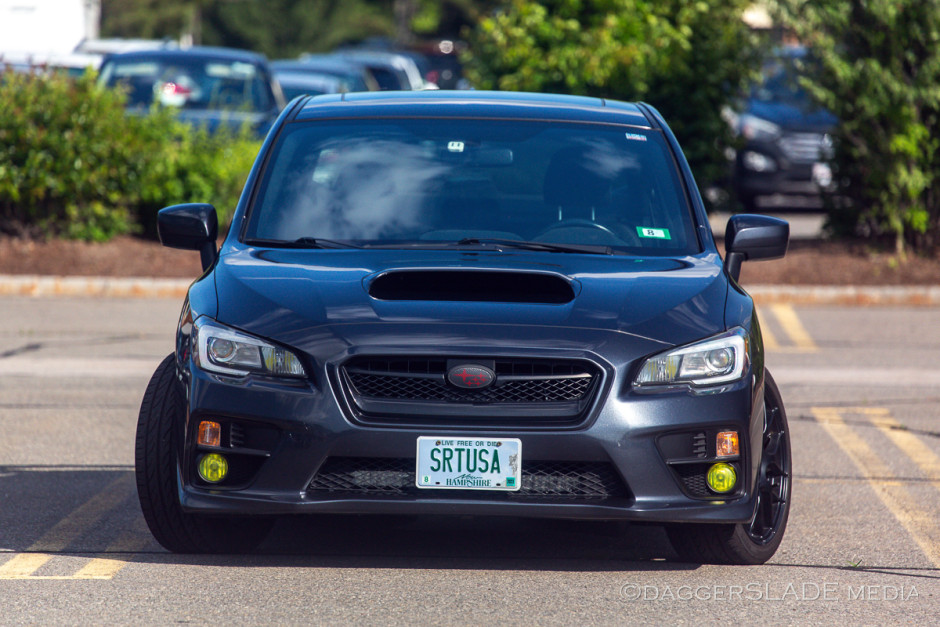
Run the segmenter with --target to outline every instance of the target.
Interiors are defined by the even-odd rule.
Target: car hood
[[[664,258],[524,252],[462,252],[453,251],[228,249],[214,270],[218,299],[218,321],[293,346],[303,346],[329,328],[328,335],[356,342],[352,335],[377,325],[391,333],[394,327],[411,338],[441,327],[470,339],[509,330],[541,333],[547,337],[567,337],[565,329],[627,334],[663,345],[682,344],[723,331],[728,283],[716,253],[694,257]],[[496,276],[503,303],[480,300],[452,300],[436,293],[469,278],[469,284],[478,287]],[[567,296],[543,298],[542,284],[560,287]],[[445,281],[426,282],[427,272],[444,272]],[[411,281],[410,288],[395,294],[402,276]],[[390,276],[392,289],[375,289]]]
[[[781,102],[766,102],[751,98],[746,109],[747,113],[772,122],[787,130],[795,131],[824,133],[829,131],[837,124],[837,118],[827,110],[816,107],[804,106]]]

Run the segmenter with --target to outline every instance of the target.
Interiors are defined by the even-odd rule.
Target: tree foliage
[[[395,37],[397,18],[405,18],[404,30],[422,37],[457,36],[463,27],[475,22],[481,12],[496,4],[495,0],[127,0],[102,0],[102,33],[110,37],[179,39],[183,33],[192,33],[196,43],[243,48],[261,52],[272,58],[294,57],[304,52],[318,52],[330,50],[340,45],[373,37]]]
[[[778,0],[777,11],[783,21],[811,46],[819,62],[808,67],[804,84],[818,102],[841,119],[835,134],[833,167],[839,187],[830,201],[830,225],[837,233],[890,236],[899,255],[909,243],[920,249],[935,248],[940,242],[940,54],[940,4],[932,0]]]
[[[509,0],[501,11],[483,19],[469,35],[470,51],[466,57],[468,78],[479,88],[565,93],[648,101],[661,111],[677,135],[701,185],[721,181],[728,169],[725,149],[735,141],[721,113],[743,89],[760,62],[756,39],[740,19],[748,0]]]
[[[177,119],[171,109],[155,109],[146,116],[126,115],[124,94],[116,90],[98,89],[93,72],[75,81],[62,74],[42,75],[17,74],[9,71],[0,75],[0,233],[37,237],[63,236],[70,238],[102,241],[119,234],[142,230],[153,232],[157,209],[181,202],[209,202],[216,205],[223,223],[229,220],[260,144],[245,127],[241,133],[195,129]]]

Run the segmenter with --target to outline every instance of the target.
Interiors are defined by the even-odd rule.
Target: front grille
[[[818,133],[788,133],[779,139],[780,148],[788,159],[797,163],[814,163],[829,157],[829,144],[826,135]]]
[[[411,423],[430,424],[464,421],[476,425],[487,423],[495,426],[572,425],[580,423],[599,386],[600,370],[591,363],[577,360],[515,359],[452,359],[429,357],[360,357],[348,362],[341,367],[341,381],[361,418],[368,422],[400,423],[404,419]],[[488,365],[497,377],[492,385],[483,389],[465,389],[457,387],[447,381],[448,366],[461,362]]]
[[[325,462],[307,488],[308,495],[314,498],[326,496],[346,497],[417,496],[424,498],[473,498],[490,500],[509,499],[547,499],[598,500],[629,497],[629,491],[614,467],[606,462],[534,461],[523,465],[520,490],[513,492],[466,490],[438,490],[418,489],[415,485],[415,460],[406,458],[331,457]]]
[[[355,393],[361,396],[380,399],[476,403],[544,403],[577,401],[583,399],[594,378],[590,374],[560,375],[549,378],[538,378],[509,380],[483,390],[465,390],[449,386],[442,375],[417,376],[408,374],[377,374],[351,369],[346,369]]]

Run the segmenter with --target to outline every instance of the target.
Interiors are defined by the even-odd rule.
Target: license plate
[[[416,483],[418,488],[433,489],[459,489],[513,491],[519,490],[521,482],[521,440],[512,438],[444,437],[423,436],[417,439]]]

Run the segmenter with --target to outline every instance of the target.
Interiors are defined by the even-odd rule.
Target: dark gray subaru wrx
[[[716,248],[698,190],[675,138],[658,113],[647,105],[565,96],[475,92],[342,94],[293,100],[271,128],[246,184],[228,236],[218,251],[216,210],[205,204],[175,205],[159,212],[159,232],[164,245],[200,251],[205,272],[190,288],[180,318],[175,351],[157,368],[142,401],[136,443],[137,482],[143,513],[157,541],[174,552],[248,551],[262,541],[275,515],[337,513],[494,515],[644,521],[664,524],[678,553],[686,560],[754,564],[770,559],[783,537],[790,505],[791,463],[788,426],[780,393],[764,366],[764,351],[754,303],[737,283],[742,261],[784,256],[789,225],[770,217],[737,215],[728,223],[724,261]]]

